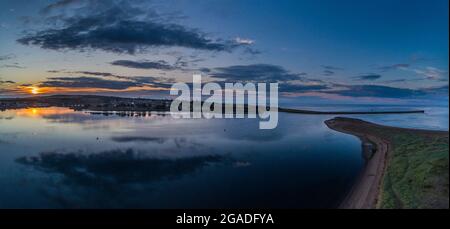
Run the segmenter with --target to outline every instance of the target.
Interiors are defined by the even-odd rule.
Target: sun
[[[35,95],[40,93],[39,90],[39,88],[35,87],[30,87],[30,90],[31,94]]]

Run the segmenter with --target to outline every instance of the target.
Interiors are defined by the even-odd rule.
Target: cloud
[[[100,72],[84,71],[77,71],[72,73],[83,74],[96,76],[111,77],[120,77],[120,76],[110,73],[104,72]]]
[[[51,87],[74,88],[93,88],[112,89],[123,90],[132,87],[139,87],[144,85],[139,83],[130,81],[121,81],[104,79],[92,77],[80,76],[82,77],[51,77],[46,81],[41,82],[38,86],[41,87]]]
[[[322,65],[320,66],[326,70],[336,71],[345,70],[342,68],[329,65]]]
[[[5,80],[0,80],[0,84],[15,84],[16,82],[10,80],[6,80],[4,81]]]
[[[15,63],[11,64],[5,64],[0,66],[0,68],[12,68],[21,69],[25,69],[25,67],[18,64],[18,63]]]
[[[296,84],[287,83],[283,83],[279,85],[279,91],[283,93],[284,92],[289,92],[287,93],[294,92],[298,93],[305,92],[318,91],[328,89],[330,89],[330,87],[326,85],[314,85]]]
[[[51,73],[61,73],[66,71],[63,70],[49,70],[46,72]]]
[[[16,160],[20,164],[27,165],[40,170],[52,173],[60,173],[68,182],[77,184],[90,186],[115,185],[152,182],[167,178],[176,178],[196,171],[213,163],[218,163],[224,161],[224,157],[216,155],[196,156],[187,158],[169,159],[150,157],[148,152],[137,152],[131,149],[123,150],[117,150],[105,151],[97,153],[69,153],[49,152],[41,153],[37,156],[21,157]]]
[[[384,66],[377,68],[385,72],[386,71],[401,69],[407,69],[410,65],[411,64],[403,63],[398,63],[400,64],[396,64],[385,66]]]
[[[126,79],[128,80],[132,78],[133,77],[123,76],[107,72],[88,71],[74,71],[56,70],[50,70],[46,72],[52,73],[56,73],[57,74],[61,73],[68,74],[79,74],[91,76],[106,77],[108,77],[120,79]]]
[[[103,1],[90,1],[87,6],[79,8],[76,14],[63,14],[52,18],[58,20],[51,25],[58,24],[63,24],[57,28],[53,27],[30,33],[17,40],[20,44],[27,45],[35,45],[44,49],[57,50],[76,50],[80,51],[93,50],[100,50],[108,52],[133,54],[147,51],[151,48],[177,47],[181,47],[199,50],[218,51],[229,51],[241,45],[232,40],[214,39],[210,38],[204,33],[196,29],[189,28],[185,26],[173,23],[168,20],[149,10],[139,8],[131,4],[127,1],[109,2]]]
[[[413,71],[417,74],[426,77],[426,79],[444,81],[448,81],[448,72],[434,67],[427,67],[424,69],[414,69]]]
[[[130,68],[143,69],[147,69],[166,70],[173,70],[177,68],[162,60],[158,61],[141,61],[121,60],[117,60],[110,63],[112,64],[112,65],[125,67]]]
[[[254,56],[258,55],[262,53],[261,51],[250,47],[246,47],[244,50],[244,54],[249,54],[250,56]]]
[[[44,8],[40,11],[42,14],[46,14],[49,13],[54,10],[66,7],[72,5],[76,3],[78,3],[83,2],[80,0],[61,0],[54,3],[50,4]]]
[[[362,75],[355,77],[356,79],[361,80],[376,80],[382,77],[381,75],[377,74],[368,74],[366,75]]]
[[[323,73],[323,75],[328,76],[334,75],[336,73],[334,71],[328,70],[324,70]]]
[[[406,82],[409,80],[407,79],[397,79],[393,80],[388,80],[381,82],[384,83],[388,84],[393,83],[397,83]]]
[[[423,91],[429,94],[434,95],[446,95],[448,100],[449,90],[449,86],[448,84],[446,85],[434,87],[421,89]]]
[[[331,76],[335,74],[337,70],[338,71],[341,71],[345,69],[342,68],[329,65],[321,65],[321,66],[323,69],[322,75],[327,76]]]
[[[238,37],[234,40],[237,44],[242,45],[252,45],[256,42],[254,40],[248,39]]]
[[[5,96],[15,96],[20,95],[27,94],[29,93],[23,93],[25,92],[21,89],[17,87],[11,88],[4,88],[0,87],[0,95]]]
[[[201,68],[197,69],[201,72],[206,73],[210,73],[212,70],[208,68],[202,67],[204,68]]]
[[[3,29],[8,29],[9,27],[9,25],[5,23],[1,22],[0,23],[0,28]]]
[[[48,77],[46,81],[42,81],[36,86],[40,87],[59,88],[85,88],[89,89],[92,88],[118,90],[125,90],[129,88],[138,87],[142,87],[143,91],[145,88],[143,87],[152,87],[152,90],[157,89],[154,87],[161,88],[170,88],[172,83],[175,81],[171,78],[154,77],[150,76],[121,76],[110,73],[104,72],[78,71],[74,72],[63,72],[66,73],[83,73],[90,76],[59,77]]]
[[[212,69],[209,69],[209,74],[211,77],[223,79],[233,81],[248,81],[271,82],[278,82],[294,80],[299,80],[307,73],[292,73],[286,70],[281,66],[266,64],[254,64],[250,65],[238,65],[226,67],[220,67]]]
[[[332,95],[335,96],[342,96],[350,98],[368,98],[391,99],[419,99],[444,98],[448,98],[448,84],[443,86],[423,88],[405,88],[393,87],[382,85],[363,84],[359,85],[337,84],[321,82],[317,82],[313,85],[311,81],[309,84],[298,84],[288,83],[280,84],[279,89],[280,93],[284,93],[289,96],[323,96],[327,97]],[[403,82],[403,80],[399,80],[399,82]]]
[[[344,87],[346,89],[334,91],[329,91],[325,93],[354,97],[368,97],[389,98],[411,98],[421,96],[426,96],[427,94],[425,91],[418,89],[399,88],[391,87],[380,85],[339,85]]]
[[[425,79],[441,81],[448,81],[448,71],[442,70],[438,68],[429,66],[424,68],[420,69],[411,68],[411,64],[401,63],[397,64],[379,67],[380,70],[384,71],[395,70],[397,69],[409,71],[425,77]],[[422,59],[417,60],[420,57],[415,57],[417,58],[413,61],[418,61]]]
[[[11,59],[15,58],[15,55],[13,54],[9,54],[5,55],[0,55],[0,61],[10,60]]]
[[[410,61],[414,63],[421,62],[426,62],[434,60],[435,59],[431,58],[419,55],[420,54],[414,54],[412,55],[411,55],[409,59],[410,59]]]
[[[365,84],[359,85],[337,84],[322,82],[316,82],[310,81],[305,84],[283,83],[279,84],[279,91],[288,95],[313,95],[317,96],[330,95],[334,95],[357,98],[364,98],[397,99],[429,99],[435,97],[448,97],[448,85],[434,87],[420,88],[403,88],[380,85]],[[403,80],[399,80],[399,82],[403,82]]]

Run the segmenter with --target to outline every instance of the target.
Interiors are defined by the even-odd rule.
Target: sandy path
[[[349,209],[371,209],[376,207],[379,192],[385,169],[389,151],[389,143],[378,138],[371,136],[366,136],[368,140],[376,144],[377,150],[374,154],[373,157],[368,160],[363,170],[359,176],[354,186],[350,192],[338,208]]]
[[[371,158],[366,161],[366,164],[356,181],[355,184],[346,197],[340,205],[339,208],[346,209],[372,209],[376,207],[378,196],[387,162],[389,151],[391,147],[389,142],[381,138],[364,133],[359,133],[347,130],[346,130],[344,126],[330,120],[326,122],[328,127],[334,130],[345,133],[357,136],[363,143],[368,142],[376,145],[376,151]]]

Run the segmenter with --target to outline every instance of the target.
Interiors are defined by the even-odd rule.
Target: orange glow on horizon
[[[44,94],[42,93],[51,94],[59,94],[70,93],[74,93],[81,92],[79,93],[88,92],[124,92],[145,91],[156,91],[165,90],[169,90],[171,89],[157,87],[149,86],[144,86],[140,87],[130,87],[126,89],[117,89],[93,88],[74,88],[52,87],[43,87],[39,88],[35,87],[31,87],[37,89],[38,94]]]
[[[79,93],[85,93],[108,92],[128,92],[151,91],[165,91],[171,89],[166,88],[156,87],[149,85],[138,87],[139,86],[134,87],[130,87],[126,89],[114,89],[98,88],[92,87],[94,88],[79,88],[57,87],[48,87],[26,86],[18,86],[17,89],[20,92],[24,94],[38,95],[45,94],[49,95],[54,94],[61,94],[72,93],[70,94]]]
[[[28,117],[39,117],[53,115],[59,115],[71,113],[74,111],[68,108],[52,107],[46,107],[44,108],[32,108],[20,109],[15,111],[17,116]]]

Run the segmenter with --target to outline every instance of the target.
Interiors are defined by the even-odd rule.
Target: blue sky
[[[202,73],[207,81],[234,82],[258,82],[262,81],[279,82],[282,96],[299,99],[336,101],[395,102],[424,100],[448,101],[448,0],[442,0],[381,0],[377,1],[323,0],[316,1],[222,0],[115,1],[71,0],[54,1],[46,0],[24,1],[13,1],[3,0],[0,6],[0,96],[26,95],[32,87],[39,88],[41,93],[97,93],[151,97],[163,94],[172,82],[189,81],[193,73]]]

